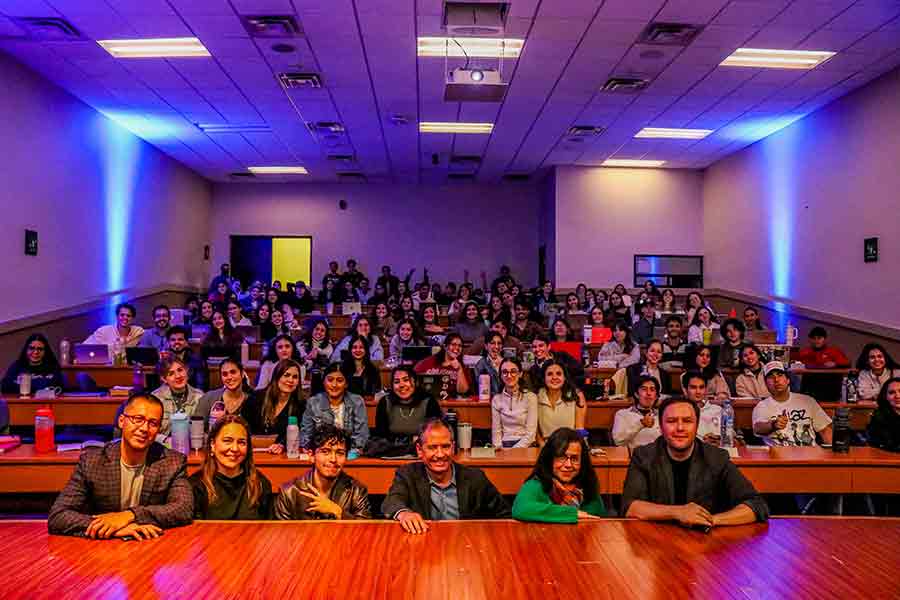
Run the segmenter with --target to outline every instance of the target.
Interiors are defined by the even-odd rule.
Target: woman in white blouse
[[[703,339],[704,333],[706,331],[718,330],[720,327],[710,309],[706,307],[701,307],[696,310],[688,332],[688,343],[704,344],[709,342]]]
[[[613,339],[603,345],[598,354],[598,360],[615,362],[616,368],[625,368],[640,361],[640,347],[631,339],[631,325],[626,321],[622,320],[616,322],[613,328]]]
[[[526,448],[534,444],[537,431],[538,415],[537,397],[533,392],[523,389],[520,384],[522,372],[522,367],[518,360],[513,358],[504,358],[500,365],[500,373],[503,384],[503,390],[493,396],[491,405],[492,423],[492,443],[495,448]]]
[[[859,372],[858,383],[858,392],[861,400],[876,400],[881,390],[882,385],[888,380],[894,377],[900,377],[900,368],[883,346],[877,343],[868,343],[864,347],[856,363],[856,367]]]

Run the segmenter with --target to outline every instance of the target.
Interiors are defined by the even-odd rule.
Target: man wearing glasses
[[[313,467],[303,475],[283,485],[275,504],[275,517],[280,520],[334,519],[339,520],[372,518],[367,488],[355,479],[342,471],[351,445],[350,433],[324,422],[316,428],[312,436]]]
[[[75,471],[48,514],[48,529],[51,534],[76,535],[97,539],[126,538],[138,540],[158,537],[164,529],[191,523],[193,496],[186,474],[186,456],[154,442],[164,412],[160,401],[151,395],[140,393],[130,397],[117,421],[123,438],[109,443],[102,448],[88,448],[83,451]]]

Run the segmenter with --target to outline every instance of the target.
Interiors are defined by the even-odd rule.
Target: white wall
[[[4,90],[0,97],[0,145],[5,153],[0,165],[0,288],[0,322],[75,305],[108,292],[129,288],[148,288],[167,283],[193,285],[204,282],[207,268],[202,261],[202,249],[206,239],[211,192],[207,182],[54,85],[0,53],[0,79]],[[23,255],[25,228],[39,231],[39,254],[35,257]]]
[[[557,167],[556,172],[556,223],[555,240],[556,286],[569,289],[582,281],[593,287],[609,288],[620,282],[630,288],[633,284],[633,258],[635,254],[673,254],[700,255],[704,253],[703,242],[701,188],[702,176],[701,172],[684,170]]]
[[[900,170],[900,70],[895,70],[861,89],[838,100],[777,133],[713,165],[707,170],[704,185],[704,238],[709,285],[770,298],[891,327],[900,327]],[[879,236],[880,262],[866,264],[863,260],[863,239]]]
[[[312,235],[312,279],[314,287],[319,287],[330,260],[338,260],[342,267],[348,257],[358,259],[360,271],[376,277],[382,264],[389,264],[401,275],[414,266],[417,270],[414,281],[428,268],[430,276],[439,282],[462,281],[464,269],[470,269],[472,280],[477,282],[481,268],[487,269],[489,281],[495,276],[500,264],[508,264],[516,277],[532,285],[537,275],[538,190],[532,185],[481,185],[461,184],[442,186],[352,184],[221,184],[214,187],[211,222],[214,254],[212,269],[229,260],[230,235]],[[349,204],[346,211],[339,210],[338,202],[343,199]]]

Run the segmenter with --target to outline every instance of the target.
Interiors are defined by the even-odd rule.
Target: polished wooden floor
[[[900,546],[900,520],[876,519],[805,518],[772,520],[769,524],[717,529],[707,535],[671,525],[622,520],[601,520],[571,525],[545,525],[498,521],[432,523],[431,531],[421,536],[406,535],[394,522],[322,523],[251,523],[207,522],[167,531],[161,539],[142,542],[99,541],[47,535],[45,522],[0,522],[4,561],[3,598],[68,598],[227,598],[512,599],[733,598],[862,598],[876,600],[900,597],[900,579],[896,576]]]

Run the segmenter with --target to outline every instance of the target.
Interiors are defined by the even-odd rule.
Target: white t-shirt
[[[697,437],[702,440],[706,435],[712,434],[716,436],[721,436],[721,423],[722,407],[711,403],[707,401],[700,411],[700,421],[698,426]]]
[[[784,414],[788,415],[788,425],[783,429],[774,431],[768,436],[761,436],[765,444],[771,446],[817,446],[815,433],[821,431],[831,424],[831,419],[813,398],[807,395],[791,392],[787,401],[779,402],[770,397],[762,400],[755,406],[752,415],[752,423],[768,422],[773,418]]]
[[[344,404],[342,401],[339,405],[335,406],[330,406],[332,412],[334,416],[334,426],[339,429],[344,429]]]

